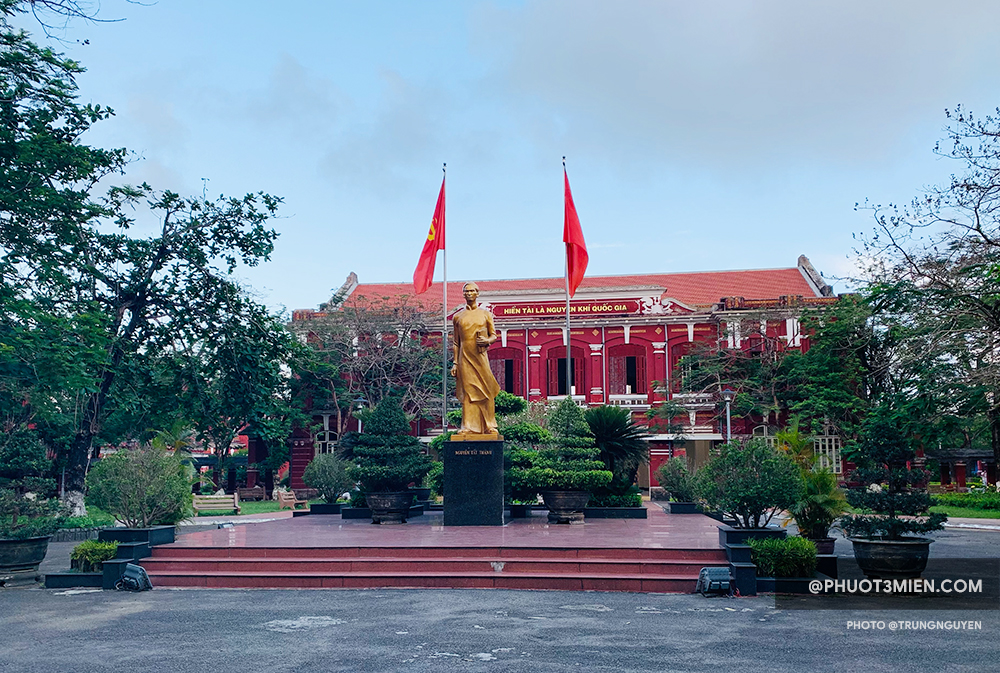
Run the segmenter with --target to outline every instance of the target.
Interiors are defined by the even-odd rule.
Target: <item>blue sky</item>
[[[354,270],[364,283],[410,279],[433,212],[443,161],[448,163],[448,267],[452,281],[562,275],[562,156],[566,154],[570,179],[590,253],[589,275],[792,266],[803,253],[829,278],[850,274],[854,233],[870,229],[870,214],[853,210],[858,201],[904,202],[961,167],[931,152],[946,123],[943,111],[960,103],[983,115],[1000,105],[1000,2],[707,2],[570,0],[274,3],[251,0],[165,0],[144,6],[117,0],[103,0],[100,16],[122,22],[69,24],[59,48],[89,69],[79,80],[82,100],[113,107],[118,115],[91,130],[87,143],[128,147],[140,154],[126,179],[184,193],[237,194],[262,190],[285,198],[274,227],[281,233],[271,262],[240,274],[272,308],[314,308]],[[24,17],[18,22],[38,36],[38,25]]]

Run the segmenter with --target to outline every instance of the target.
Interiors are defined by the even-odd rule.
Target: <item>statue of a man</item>
[[[467,303],[467,307],[453,317],[454,339],[454,364],[450,372],[456,379],[457,398],[462,402],[463,419],[461,428],[457,434],[461,436],[482,435],[492,438],[498,437],[494,405],[494,399],[500,388],[490,368],[487,350],[497,339],[492,316],[488,311],[478,307],[477,300],[479,292],[477,285],[472,282],[464,284],[463,295]]]

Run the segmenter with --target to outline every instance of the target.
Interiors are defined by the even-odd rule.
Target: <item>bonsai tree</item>
[[[789,510],[799,530],[799,535],[812,540],[821,540],[829,537],[829,529],[847,509],[847,499],[839,486],[836,475],[828,469],[808,469],[802,471],[804,489],[801,496]]]
[[[342,494],[351,490],[355,484],[348,476],[347,471],[350,464],[332,453],[325,453],[315,457],[306,468],[303,474],[303,481],[309,486],[318,490],[320,496],[328,503],[335,504]]]
[[[608,486],[598,490],[592,501],[599,506],[641,506],[641,494],[634,485],[639,466],[648,459],[648,447],[644,439],[646,432],[632,420],[631,412],[620,407],[605,405],[592,408],[585,412],[584,417],[593,436],[599,452],[598,458],[612,474],[612,479]]]
[[[719,454],[699,470],[697,477],[697,491],[710,505],[735,519],[737,528],[756,529],[766,527],[777,513],[792,506],[799,498],[803,489],[803,483],[799,468],[789,456],[776,450],[760,439],[752,439],[744,443],[723,444]]]
[[[656,473],[657,480],[668,494],[671,501],[678,502],[693,502],[696,498],[695,481],[687,469],[685,457],[674,457],[659,467]]]
[[[529,491],[587,491],[591,493],[610,484],[613,475],[598,458],[600,453],[581,410],[568,396],[553,411],[548,421],[548,429],[555,437],[553,442],[540,448],[530,460],[530,467],[512,467],[512,479]]]
[[[410,425],[398,399],[386,398],[376,406],[368,417],[363,434],[354,433],[350,438],[348,447],[355,463],[346,469],[348,479],[359,483],[363,493],[396,493],[406,491],[409,484],[420,482],[431,468],[431,460],[423,454],[420,442],[414,437],[409,435]]]
[[[88,491],[87,502],[110,513],[128,528],[143,528],[155,525],[177,523],[190,513],[192,500],[191,487],[193,480],[190,467],[182,461],[180,457],[150,445],[142,445],[133,449],[121,450],[100,460],[90,471],[86,479]]]
[[[860,466],[851,476],[851,480],[859,485],[848,490],[847,499],[852,507],[866,513],[847,515],[841,519],[841,525],[849,537],[877,540],[905,540],[908,534],[918,534],[941,530],[947,517],[942,513],[927,513],[933,502],[925,487],[931,473],[910,467],[915,454],[896,422],[885,410],[873,413],[864,424],[854,458]]]
[[[18,540],[49,535],[59,528],[64,513],[60,504],[54,499],[55,481],[46,477],[52,467],[43,444],[31,430],[19,429],[7,434],[0,442],[0,539],[13,539]]]

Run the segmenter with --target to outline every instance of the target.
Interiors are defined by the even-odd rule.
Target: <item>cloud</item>
[[[794,2],[780,1],[691,3],[655,0],[609,3],[598,0],[531,0],[516,8],[482,5],[474,23],[479,54],[493,62],[488,81],[497,97],[510,97],[511,112],[546,152],[567,145],[602,153],[623,164],[669,159],[727,169],[723,162],[745,170],[762,161],[821,158],[846,164],[879,159],[893,150],[917,119],[932,113],[939,121],[942,106],[953,105],[976,77],[998,78],[982,65],[997,62],[1000,50],[994,27],[1000,18],[1000,4],[987,2],[952,3],[899,1]]]

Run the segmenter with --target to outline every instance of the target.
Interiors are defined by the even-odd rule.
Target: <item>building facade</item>
[[[836,301],[832,289],[803,255],[794,267],[777,269],[586,277],[570,303],[571,325],[567,334],[564,278],[501,280],[465,279],[448,284],[449,317],[464,307],[461,291],[464,280],[475,280],[480,288],[479,305],[492,312],[499,339],[488,351],[492,370],[502,389],[531,401],[559,400],[570,394],[581,406],[616,405],[632,410],[636,419],[645,421],[645,411],[670,398],[687,410],[684,450],[692,463],[701,464],[714,444],[724,439],[717,412],[718,391],[681,394],[677,365],[698,343],[715,342],[731,349],[758,349],[765,338],[783,350],[808,348],[808,336],[802,333],[799,318],[803,309]],[[353,273],[324,310],[331,310],[341,303],[413,293],[409,283],[361,284]],[[328,419],[321,413],[316,420],[322,435],[293,438],[293,486],[318,444],[329,444]],[[650,472],[676,452],[673,435],[650,434]],[[442,312],[442,283],[435,283],[428,292],[415,298],[428,313]],[[300,310],[293,313],[293,322],[307,329],[308,321],[322,315],[324,311]],[[755,428],[734,427],[734,434],[752,434]],[[640,485],[649,485],[648,474],[642,474]],[[568,340],[572,360],[566,362]]]

